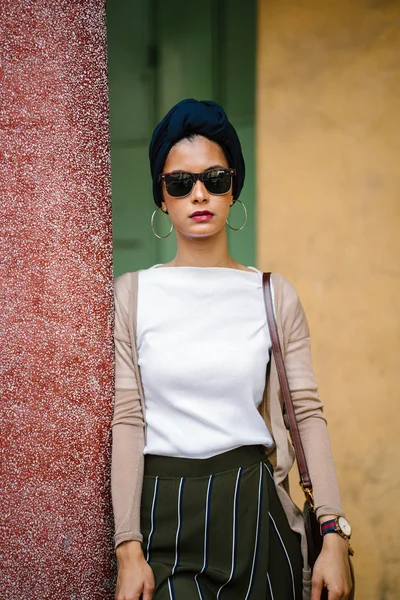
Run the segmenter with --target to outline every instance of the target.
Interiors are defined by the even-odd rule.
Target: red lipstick
[[[207,210],[203,211],[196,211],[191,214],[189,218],[190,218],[197,222],[206,222],[212,219],[214,215],[215,214]]]

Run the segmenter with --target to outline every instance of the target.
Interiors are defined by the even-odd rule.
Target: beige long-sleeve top
[[[138,272],[124,274],[115,280],[115,405],[113,422],[112,477],[112,495],[115,525],[115,545],[130,540],[142,540],[140,529],[140,504],[143,476],[145,433],[145,405],[138,364],[135,330],[138,288]],[[273,274],[274,301],[278,331],[297,419],[313,486],[317,517],[327,514],[343,515],[327,429],[311,363],[310,338],[307,320],[296,290],[284,277],[278,274]],[[275,363],[272,357],[269,375],[260,411],[274,439],[275,451],[268,457],[274,465],[274,477],[277,491],[292,529],[301,535],[304,561],[303,580],[303,600],[308,600],[311,592],[311,574],[307,564],[307,550],[302,513],[289,497],[288,474],[294,462],[294,452],[288,437],[283,417],[282,400]]]

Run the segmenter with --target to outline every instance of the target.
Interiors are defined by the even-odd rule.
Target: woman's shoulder
[[[272,273],[273,289],[277,318],[281,325],[286,340],[294,326],[298,332],[301,331],[303,337],[309,335],[308,323],[306,315],[297,291],[294,285],[280,273]]]
[[[138,281],[138,275],[141,271],[133,271],[124,273],[118,276],[114,280],[114,295],[119,301],[123,303],[127,302],[132,293],[137,289]]]
[[[280,314],[287,315],[297,313],[301,304],[298,292],[295,286],[284,276],[280,273],[272,273],[272,285],[275,304]]]
[[[277,294],[285,295],[287,297],[292,297],[294,298],[299,296],[295,287],[285,276],[280,273],[273,272],[271,274],[274,291]]]
[[[114,287],[118,288],[129,287],[130,283],[133,278],[137,277],[137,274],[141,271],[133,271],[131,272],[126,272],[114,278]]]

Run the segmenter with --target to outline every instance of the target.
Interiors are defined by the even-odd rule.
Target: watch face
[[[343,517],[339,517],[338,520],[338,524],[341,530],[346,536],[350,536],[351,534],[351,527],[347,520]]]

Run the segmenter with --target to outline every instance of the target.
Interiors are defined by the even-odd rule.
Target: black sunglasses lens
[[[231,179],[232,177],[230,171],[224,170],[212,170],[204,172],[202,179],[204,184],[207,189],[211,194],[220,195],[227,193],[231,187]]]
[[[232,180],[232,175],[230,170],[220,169],[213,169],[206,171],[199,177],[207,189],[211,194],[220,195],[225,194],[230,191]],[[165,176],[166,189],[169,195],[176,198],[184,197],[191,193],[194,185],[194,177],[192,173],[188,172],[178,172],[174,173],[171,173]]]
[[[176,198],[182,197],[187,195],[191,192],[194,183],[194,179],[191,173],[185,172],[178,172],[176,173],[168,174],[165,179],[166,188],[169,195]]]

